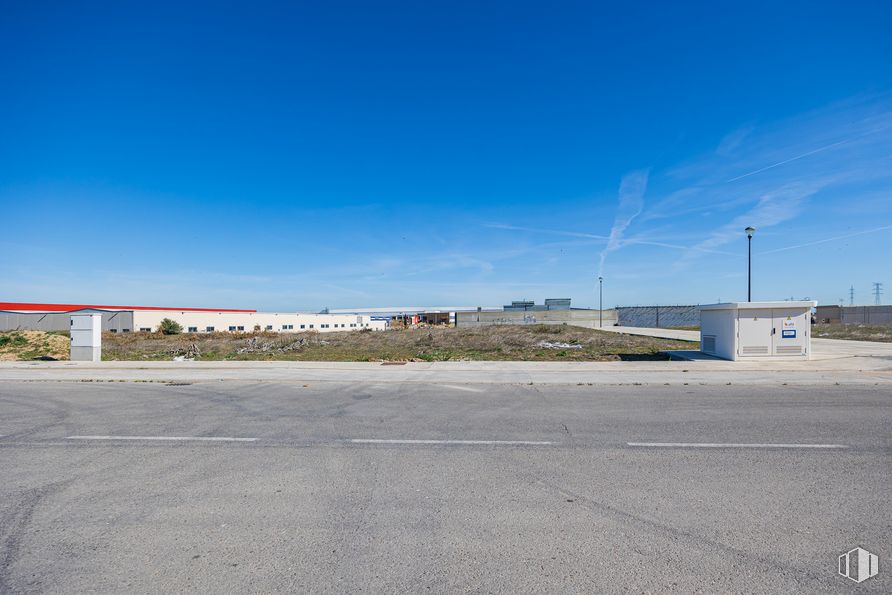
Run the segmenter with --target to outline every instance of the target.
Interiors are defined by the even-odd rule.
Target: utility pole
[[[603,328],[603,276],[598,276],[599,284],[599,328]]]
[[[854,306],[854,289],[853,284],[850,288],[849,293],[849,298],[850,306]]]
[[[751,244],[752,237],[756,230],[754,227],[748,226],[745,230],[748,240],[748,297],[747,301],[750,302],[752,301],[751,296]]]
[[[873,287],[873,291],[875,298],[875,304],[880,306],[881,302],[882,287],[883,283],[879,282],[872,283]]]

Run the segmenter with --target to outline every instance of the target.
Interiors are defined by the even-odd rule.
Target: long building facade
[[[366,315],[260,312],[253,310],[190,308],[168,308],[160,307],[22,303],[0,302],[0,330],[24,330],[67,331],[70,325],[69,316],[71,312],[94,312],[102,314],[102,331],[116,333],[139,332],[155,332],[163,319],[171,319],[180,324],[186,333],[239,332],[325,332],[370,330],[375,331],[387,330],[389,321],[376,319]]]

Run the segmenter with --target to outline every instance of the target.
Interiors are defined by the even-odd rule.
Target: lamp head
[[[757,230],[751,226],[744,229],[747,235],[747,237],[751,238],[755,232]]]

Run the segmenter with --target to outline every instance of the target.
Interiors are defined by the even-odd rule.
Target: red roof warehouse
[[[250,309],[192,308],[141,306],[86,305],[82,304],[57,304],[35,303],[0,302],[0,311],[47,312],[69,312],[87,309],[137,311],[179,311],[184,312],[188,311],[197,312],[240,312],[245,313],[256,312],[256,310]]]

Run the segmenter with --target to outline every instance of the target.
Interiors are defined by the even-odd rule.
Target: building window
[[[234,326],[230,326],[229,325],[228,330],[233,332],[236,331],[236,327]]]
[[[140,330],[140,332],[151,332],[152,329],[149,327],[142,327],[138,330]]]
[[[214,332],[215,328],[214,326],[207,326],[206,328],[206,332]]]
[[[238,326],[237,329],[240,332],[244,331],[245,327],[243,326]]]
[[[314,327],[313,323],[312,325],[311,323],[309,326],[310,329],[313,329]]]
[[[266,328],[267,331],[272,331],[273,327],[272,325],[267,325]]]
[[[196,333],[198,332],[198,328],[193,326],[192,327],[188,327],[188,332],[191,333]]]
[[[116,329],[112,328],[108,330],[110,331],[108,332],[112,333],[116,333],[117,331]]]
[[[301,324],[300,327],[300,329],[305,329],[305,325],[303,324]]]

